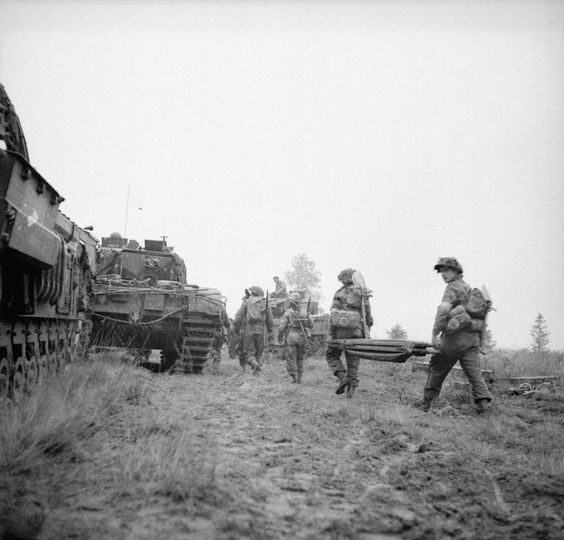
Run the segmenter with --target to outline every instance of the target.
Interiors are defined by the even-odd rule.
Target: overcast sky
[[[66,199],[61,209],[81,226],[93,225],[98,238],[117,231],[139,240],[164,235],[186,261],[190,282],[215,287],[228,297],[228,310],[233,316],[245,287],[256,284],[273,289],[272,275],[284,275],[295,255],[304,251],[321,270],[325,309],[338,285],[337,272],[350,266],[361,271],[373,293],[374,337],[386,338],[385,331],[399,321],[413,339],[430,339],[433,318],[445,285],[432,268],[439,256],[456,256],[463,265],[465,280],[473,286],[487,285],[497,309],[490,317],[490,326],[499,346],[529,347],[529,331],[538,311],[545,316],[551,332],[551,349],[564,347],[564,1],[266,1],[262,2],[16,1],[0,0],[0,77],[19,115],[28,143],[31,163]],[[128,186],[130,190],[127,230],[125,221]]]

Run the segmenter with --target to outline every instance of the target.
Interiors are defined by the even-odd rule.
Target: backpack
[[[475,319],[484,320],[488,312],[491,308],[491,301],[484,295],[483,291],[477,288],[473,288],[470,294],[465,307],[467,311],[471,318]]]
[[[261,323],[264,321],[263,312],[265,311],[265,307],[261,298],[250,298],[247,302],[247,313],[246,318],[247,322],[252,324]]]

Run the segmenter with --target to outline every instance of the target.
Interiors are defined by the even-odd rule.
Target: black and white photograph
[[[564,533],[564,0],[0,0],[0,540],[324,540],[561,539]]]

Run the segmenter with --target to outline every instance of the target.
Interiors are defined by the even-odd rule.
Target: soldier
[[[244,324],[235,325],[235,321],[241,308],[240,308],[235,317],[232,323],[229,339],[229,353],[231,358],[237,357],[242,371],[246,370],[247,363],[244,356],[243,337],[243,332]],[[242,299],[242,303],[244,303],[250,298],[250,292],[246,287]]]
[[[284,344],[284,355],[286,359],[287,370],[292,379],[292,383],[302,383],[303,367],[305,348],[307,343],[309,330],[313,327],[313,322],[306,310],[300,310],[300,302],[301,298],[298,292],[289,294],[289,309],[285,311],[280,321],[278,333],[278,339],[281,344]]]
[[[482,375],[479,354],[481,332],[486,328],[483,320],[473,319],[467,313],[465,307],[471,294],[471,288],[463,279],[463,270],[456,258],[440,258],[434,269],[439,272],[447,285],[441,303],[438,308],[432,334],[432,344],[439,352],[433,355],[430,362],[428,376],[424,389],[423,400],[415,405],[425,411],[429,411],[433,402],[439,394],[444,380],[458,360],[471,385],[473,397],[479,413],[484,412],[490,408],[492,397]]]
[[[350,269],[345,269],[336,277],[344,285],[335,293],[331,308],[331,321],[329,333],[329,339],[340,339],[361,338],[365,337],[364,325],[370,328],[373,323],[368,297],[363,294],[363,290],[353,285],[353,276],[356,270]],[[347,397],[352,397],[358,384],[358,372],[360,361],[358,357],[345,352],[347,366],[346,371],[341,360],[341,348],[329,345],[326,351],[326,358],[330,368],[339,381],[336,391],[337,394],[341,394],[347,389]]]
[[[273,279],[275,283],[275,290],[271,295],[272,298],[284,298],[288,297],[287,288],[285,282],[282,281],[278,276],[274,276]]]
[[[271,334],[273,327],[273,319],[270,307],[265,299],[263,290],[259,286],[254,286],[249,288],[250,295],[248,299],[244,300],[235,317],[234,324],[235,330],[242,335],[243,341],[243,357],[246,364],[250,365],[254,374],[258,373],[262,367],[262,356],[265,344],[264,331],[266,325],[267,332]]]
[[[224,307],[223,308],[220,317],[220,325],[217,330],[212,343],[212,347],[210,355],[212,360],[212,367],[214,371],[218,370],[221,359],[221,350],[223,345],[227,340],[231,333],[232,322],[227,313]]]

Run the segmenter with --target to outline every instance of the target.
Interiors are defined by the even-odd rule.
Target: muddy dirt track
[[[220,373],[197,376],[141,374],[140,390],[132,395],[127,413],[118,415],[109,428],[95,435],[70,462],[53,466],[37,485],[37,496],[46,496],[46,519],[39,538],[180,539],[298,538],[302,539],[481,538],[563,538],[564,479],[557,457],[564,426],[562,394],[548,393],[530,399],[498,396],[495,409],[487,419],[475,415],[464,390],[448,387],[436,413],[425,414],[409,406],[420,390],[425,375],[412,373],[409,364],[393,366],[365,362],[361,368],[361,385],[353,399],[334,395],[334,384],[323,359],[308,360],[304,385],[290,385],[282,364],[272,358],[258,378],[241,372],[232,360],[223,360]]]

